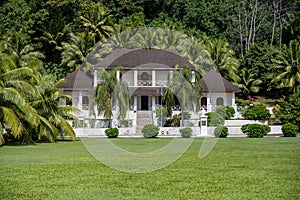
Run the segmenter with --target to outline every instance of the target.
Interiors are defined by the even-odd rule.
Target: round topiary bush
[[[181,135],[181,137],[186,138],[187,138],[191,137],[192,133],[192,129],[188,127],[184,128],[183,128],[179,130],[179,131]]]
[[[214,131],[214,133],[215,137],[226,138],[228,134],[228,128],[225,126],[217,126]]]
[[[159,127],[156,126],[152,124],[146,124],[142,129],[143,136],[147,138],[151,138],[156,137],[159,133]]]
[[[283,125],[281,129],[283,133],[284,137],[296,137],[298,130],[298,126],[291,123],[287,123]]]
[[[254,124],[246,124],[242,126],[241,129],[244,134],[248,135],[248,137],[253,138],[260,138],[266,135],[271,131],[270,127],[268,125]]]
[[[114,138],[118,137],[119,131],[119,129],[117,128],[109,128],[105,130],[105,135],[109,138]]]

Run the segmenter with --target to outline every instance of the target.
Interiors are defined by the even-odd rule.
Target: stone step
[[[138,135],[142,135],[141,131],[144,126],[144,125],[149,124],[153,124],[152,113],[152,111],[138,111],[137,114],[137,121],[136,134]]]

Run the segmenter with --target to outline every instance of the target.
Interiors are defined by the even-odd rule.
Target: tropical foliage
[[[277,56],[274,60],[275,65],[275,69],[280,69],[278,70],[282,72],[281,73],[274,77],[273,82],[279,82],[282,87],[290,88],[293,92],[299,92],[300,90],[300,59],[299,61],[300,55],[300,45],[298,40],[291,40],[288,47],[285,44],[280,52],[278,52]]]
[[[117,71],[121,70],[121,67],[117,67],[112,70],[108,71],[103,68],[98,68],[98,76],[100,81],[92,93],[92,97],[91,110],[97,105],[97,114],[94,112],[94,116],[102,114],[104,118],[111,120],[113,115],[113,107],[115,107],[117,112],[117,119],[125,119],[126,113],[129,108],[130,95],[127,83],[117,79]]]

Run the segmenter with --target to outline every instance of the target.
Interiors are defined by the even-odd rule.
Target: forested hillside
[[[20,58],[29,54],[42,61],[47,73],[55,74],[59,78],[63,77],[81,64],[85,56],[97,45],[115,33],[140,27],[159,27],[177,30],[194,37],[205,47],[218,67],[220,72],[227,78],[235,82],[248,93],[260,92],[265,94],[282,89],[278,85],[289,87],[293,91],[299,83],[299,60],[292,55],[299,55],[299,51],[300,3],[296,0],[243,0],[239,1],[231,0],[222,1],[216,0],[209,1],[201,0],[118,0],[111,1],[105,0],[100,1],[84,0],[62,0],[58,1],[52,0],[45,1],[31,0],[6,0],[0,4],[0,32],[2,43],[2,52],[13,52]],[[295,65],[287,72],[286,64]],[[228,66],[224,66],[224,62],[229,62]]]

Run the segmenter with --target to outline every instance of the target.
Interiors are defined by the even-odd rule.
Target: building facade
[[[128,85],[131,97],[131,105],[126,118],[131,120],[131,126],[141,126],[145,123],[155,123],[155,110],[162,106],[162,96],[166,90],[168,81],[173,75],[174,71],[181,69],[186,66],[190,68],[193,74],[192,81],[195,81],[194,73],[195,68],[187,59],[172,51],[166,50],[142,49],[119,49],[114,51],[94,66],[93,77],[85,74],[81,71],[77,70],[70,74],[65,78],[66,82],[59,86],[63,89],[65,94],[70,94],[73,98],[72,105],[81,110],[80,118],[88,119],[97,118],[101,119],[101,116],[93,116],[90,111],[89,100],[91,92],[97,85],[101,81],[98,76],[98,71],[100,67],[110,70],[121,65],[123,70],[117,71],[117,79],[124,81]],[[201,99],[201,106],[208,112],[214,111],[218,105],[229,105],[236,109],[235,100],[235,93],[240,91],[236,86],[232,84],[215,71],[211,70],[204,75],[200,82],[203,86],[204,92]],[[180,103],[173,107],[174,112],[181,112]],[[199,118],[199,113],[192,113],[192,118]],[[144,122],[139,123],[139,120]]]

